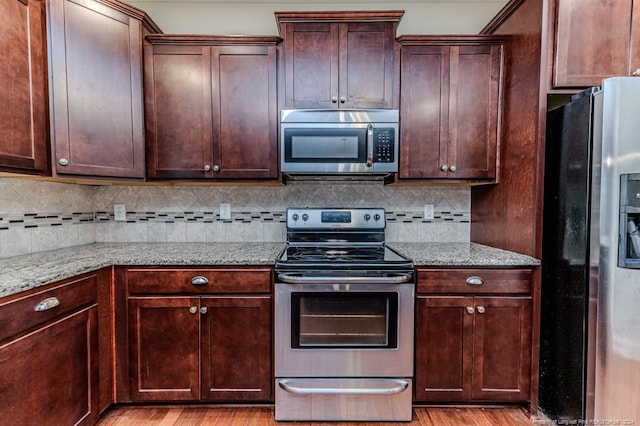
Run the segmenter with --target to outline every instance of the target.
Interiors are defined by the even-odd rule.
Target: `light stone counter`
[[[456,267],[533,267],[540,265],[540,261],[532,257],[475,243],[389,243],[388,246],[395,249],[402,254],[412,259],[415,266]]]
[[[278,255],[284,246],[284,243],[99,243],[49,251],[26,255],[0,259],[0,297],[6,296],[112,265],[249,265],[273,266]],[[391,243],[388,245],[414,260],[415,266],[492,267],[533,267],[539,265],[538,260],[528,256],[473,243]]]

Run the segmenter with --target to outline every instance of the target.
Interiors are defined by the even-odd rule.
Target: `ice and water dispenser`
[[[625,268],[640,268],[640,173],[633,174],[621,174],[620,201],[619,254],[618,266]]]

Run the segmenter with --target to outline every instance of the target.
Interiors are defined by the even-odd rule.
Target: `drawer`
[[[532,271],[527,269],[418,269],[417,280],[417,292],[422,293],[466,293],[481,294],[504,293],[531,293],[531,279]]]
[[[97,275],[75,279],[53,287],[49,287],[45,290],[30,294],[26,296],[14,298],[5,302],[0,301],[0,341],[34,328],[62,315],[97,302]],[[36,310],[37,306],[42,303],[40,310]],[[48,300],[49,306],[44,305]]]
[[[130,294],[143,293],[171,293],[192,294],[229,293],[269,293],[271,289],[271,269],[267,268],[199,269],[184,269],[146,268],[142,269],[130,268],[127,272],[127,278],[128,290]]]

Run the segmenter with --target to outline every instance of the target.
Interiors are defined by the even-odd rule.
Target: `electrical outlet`
[[[114,204],[114,220],[117,221],[126,221],[126,213],[125,204]]]
[[[428,220],[433,220],[434,218],[434,205],[432,204],[425,204],[424,207],[423,219]]]
[[[231,208],[230,203],[220,203],[220,219],[224,220],[228,220],[231,219]]]

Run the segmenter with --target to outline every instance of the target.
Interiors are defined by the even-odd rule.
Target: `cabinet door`
[[[0,89],[0,170],[43,173],[47,168],[48,157],[46,144],[47,138],[47,122],[45,25],[45,0],[3,0],[0,5]]]
[[[448,176],[452,178],[465,179],[495,179],[499,125],[500,95],[500,85],[502,73],[502,45],[472,45],[470,46],[452,46],[450,58],[450,93],[448,127],[449,131],[447,155]]]
[[[54,173],[95,176],[144,178],[144,140],[142,86],[142,27],[140,21],[109,7],[103,3],[91,0],[53,0],[49,3],[51,96],[51,114]]]
[[[147,153],[147,174],[149,178],[204,178],[206,174],[205,166],[213,167],[212,138],[211,48],[207,46],[197,46],[145,45],[145,82]]]
[[[401,65],[401,98],[400,113],[402,117],[400,124],[400,153],[399,176],[403,178],[431,178],[446,177],[447,173],[440,170],[441,158],[446,159],[448,130],[449,88],[449,46],[404,46],[402,50]]]
[[[276,46],[222,46],[212,49],[213,131],[214,136],[213,153],[214,161],[209,176],[223,178],[277,178],[277,125],[278,121],[276,83]]]
[[[339,56],[338,52],[339,44],[338,39],[339,35],[337,23],[306,23],[298,24],[288,23],[283,25],[284,48],[285,52],[285,108],[289,109],[308,108],[338,108],[338,74]]]
[[[342,23],[339,28],[339,72],[338,95],[340,108],[392,108],[397,105],[396,99],[395,82],[397,78],[397,69],[395,32],[395,24],[382,22],[370,23],[354,23]]]
[[[473,352],[472,348],[473,324],[473,313],[467,310],[473,307],[473,297],[457,297],[419,296],[417,300],[416,313],[416,362],[415,385],[416,392],[415,399],[419,401],[468,401],[471,397],[471,373]]]
[[[473,385],[472,398],[476,400],[497,401],[526,401],[530,398],[531,346],[532,321],[531,316],[531,298],[503,297],[489,297],[485,298],[475,297],[473,364]]]
[[[632,16],[635,2],[631,0],[556,0],[557,13],[553,84],[554,88],[588,87],[601,85],[603,78],[614,76],[626,76],[630,74],[629,63]],[[638,62],[637,56],[634,62]]]
[[[98,419],[98,359],[97,308],[94,306],[56,321],[31,333],[0,346],[0,416],[5,424],[28,425],[93,425]]]
[[[144,298],[129,298],[129,341],[130,391],[132,401],[165,401],[196,400],[200,399],[199,372],[199,340],[200,308],[198,298],[168,297],[156,297]]]
[[[202,369],[203,399],[215,401],[271,401],[272,372],[271,351],[271,296],[246,297],[206,297],[202,299],[202,306],[207,308],[207,313],[202,316]]]

